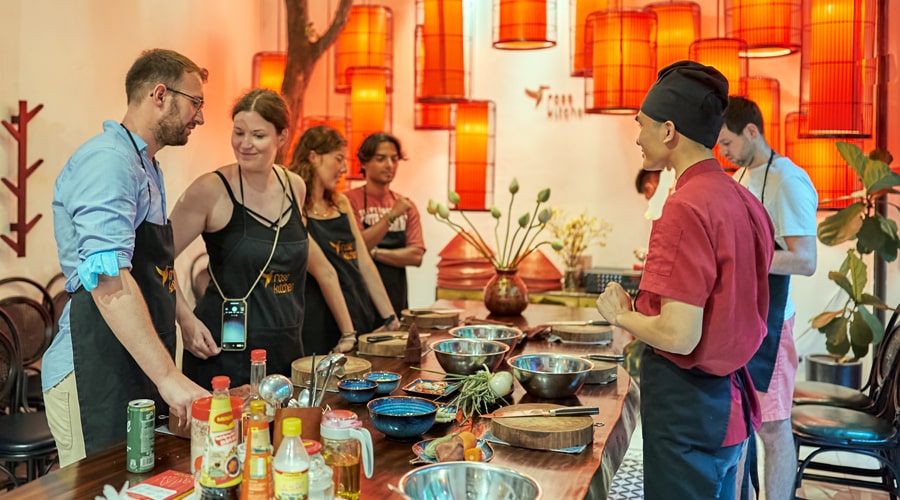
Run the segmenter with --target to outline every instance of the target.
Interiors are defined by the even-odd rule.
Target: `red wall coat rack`
[[[26,235],[43,215],[39,213],[26,223],[26,210],[27,178],[43,163],[43,159],[39,159],[30,166],[26,166],[27,158],[27,126],[30,120],[44,107],[40,104],[30,111],[27,111],[27,101],[19,100],[19,114],[12,116],[10,122],[2,121],[3,126],[9,131],[18,143],[17,180],[15,184],[7,178],[2,178],[3,182],[17,198],[17,222],[10,223],[10,231],[17,234],[15,240],[5,235],[0,235],[0,238],[17,252],[18,257],[24,257],[26,253]],[[13,124],[18,125],[16,129]]]

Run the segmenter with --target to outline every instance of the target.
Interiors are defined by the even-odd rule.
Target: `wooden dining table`
[[[638,417],[639,401],[637,386],[620,365],[616,380],[602,385],[584,385],[574,397],[550,400],[531,397],[517,382],[509,399],[510,404],[533,403],[552,403],[570,406],[597,406],[600,414],[594,416],[593,441],[583,452],[576,454],[535,450],[495,444],[492,465],[514,469],[532,477],[541,485],[544,499],[606,499],[612,479],[623,459]],[[127,472],[125,462],[125,443],[64,468],[56,470],[11,492],[14,498],[94,499],[107,484],[120,489],[126,481],[134,484],[166,470],[190,471],[190,441],[168,434],[157,434],[155,442],[156,464],[151,472],[140,474]],[[365,404],[350,404],[336,393],[326,393],[322,406],[353,410],[371,433],[374,447],[374,472],[371,478],[362,477],[360,499],[401,498],[388,489],[388,484],[397,485],[402,476],[415,468],[409,461],[415,457],[411,447],[416,440],[442,436],[459,428],[457,423],[436,425],[422,437],[411,441],[392,440],[373,428]],[[458,310],[462,321],[472,322],[481,319],[509,323],[524,329],[553,322],[570,321],[574,322],[601,319],[595,309],[537,304],[530,304],[521,316],[496,318],[489,316],[482,302],[439,299],[432,308]],[[614,328],[612,342],[605,345],[553,342],[531,339],[517,346],[511,355],[544,352],[582,355],[595,353],[618,354],[631,339],[629,334]],[[372,369],[392,371],[402,374],[401,386],[418,378],[441,378],[415,369],[402,359],[360,355],[372,363]],[[489,419],[477,417],[466,426],[479,436],[491,427]],[[431,352],[423,357],[419,367],[426,370],[443,371]],[[443,330],[426,330],[430,335],[422,343],[426,347],[432,342],[450,336]],[[406,394],[399,387],[393,394]]]

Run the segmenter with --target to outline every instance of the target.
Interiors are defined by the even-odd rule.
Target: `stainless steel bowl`
[[[399,488],[408,496],[414,500],[503,499],[536,500],[541,499],[542,491],[538,482],[529,476],[511,469],[480,462],[469,462],[462,461],[440,463],[417,468],[407,473],[399,480]]]
[[[511,352],[516,347],[517,343],[521,341],[524,336],[523,332],[518,328],[500,325],[486,325],[469,325],[456,327],[449,330],[449,334],[457,338],[463,338],[489,340],[499,341],[509,346]]]
[[[514,376],[529,394],[542,398],[563,398],[572,396],[581,388],[594,365],[591,361],[575,356],[547,353],[527,354],[512,357],[507,360]]]
[[[463,375],[470,375],[480,371],[485,364],[493,373],[502,362],[506,354],[511,348],[507,345],[498,341],[455,338],[432,342],[431,346],[439,363],[446,372]]]

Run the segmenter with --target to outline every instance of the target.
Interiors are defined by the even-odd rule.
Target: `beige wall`
[[[124,112],[124,72],[143,48],[166,47],[181,51],[211,71],[206,90],[205,125],[193,133],[189,145],[160,152],[171,206],[190,181],[198,175],[233,160],[229,144],[231,102],[250,84],[251,57],[256,51],[284,49],[282,0],[153,1],[83,0],[0,0],[0,117],[8,121],[22,99],[45,106],[29,127],[29,163],[43,157],[44,163],[28,181],[28,217],[41,212],[44,216],[27,237],[28,256],[19,259],[9,247],[0,244],[0,276],[24,275],[45,281],[58,271],[50,210],[53,182],[69,155],[84,141],[100,131],[102,119],[120,119]],[[496,182],[498,205],[504,206],[508,198],[504,187],[517,176],[523,192],[515,214],[529,209],[530,200],[542,186],[552,188],[551,204],[572,213],[585,209],[614,225],[606,247],[590,250],[595,265],[631,266],[633,249],[645,246],[650,225],[642,217],[646,204],[633,189],[633,177],[641,162],[639,149],[633,144],[637,131],[632,116],[588,116],[566,120],[548,119],[544,105],[537,109],[523,90],[548,84],[550,93],[572,94],[577,107],[583,103],[583,80],[568,76],[569,44],[569,1],[558,0],[558,43],[555,48],[530,52],[510,52],[491,49],[491,1],[476,0],[475,15],[472,98],[494,100],[497,105]],[[447,186],[448,132],[413,130],[413,33],[415,17],[414,0],[385,0],[394,13],[394,60],[393,131],[402,139],[410,161],[403,163],[394,189],[410,196],[423,211],[428,198],[444,201]],[[836,269],[846,249],[820,248],[819,272],[812,278],[794,278],[798,335],[827,302],[834,287],[827,279],[827,270]],[[425,217],[424,235],[429,250],[420,269],[411,270],[412,306],[428,305],[434,298],[438,252],[452,236],[451,230]],[[751,74],[779,78],[782,91],[782,115],[797,109],[800,55],[782,58],[750,61]],[[321,60],[307,97],[306,114],[343,113],[343,98],[332,95],[325,110],[326,65]],[[0,132],[0,176],[15,177],[16,144],[5,130]],[[893,149],[900,156],[897,75],[890,83]],[[326,5],[336,6],[338,0],[310,0],[316,27],[322,32],[327,22]],[[0,222],[15,218],[15,201],[6,188],[0,186]],[[704,0],[703,35],[716,36],[715,1]],[[898,300],[898,264],[889,264],[889,303]],[[813,331],[800,342],[803,351],[821,351],[822,337]],[[184,276],[190,257],[201,250],[197,244],[177,263]],[[486,214],[475,214],[472,218],[487,223]],[[1,225],[0,233],[9,234],[6,223]],[[900,0],[889,0],[895,12]],[[897,53],[896,39],[890,52]]]

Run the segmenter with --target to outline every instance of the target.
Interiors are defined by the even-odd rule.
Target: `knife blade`
[[[390,340],[395,339],[406,339],[408,336],[408,334],[387,334],[383,335],[377,335],[371,336],[366,339],[366,342],[371,343],[376,343]],[[431,334],[425,333],[419,333],[420,338],[427,338]]]
[[[521,417],[536,417],[543,416],[548,417],[569,416],[592,415],[599,414],[599,407],[566,407],[548,410],[540,409],[524,410],[501,412],[503,411],[479,415],[484,418],[498,418]]]
[[[594,353],[590,354],[582,355],[582,357],[589,360],[604,361],[610,362],[617,363],[623,362],[625,358],[624,354],[612,354]]]
[[[589,320],[585,321],[551,321],[544,324],[551,326],[588,326],[586,325],[595,326],[610,326],[609,322],[605,320]]]

